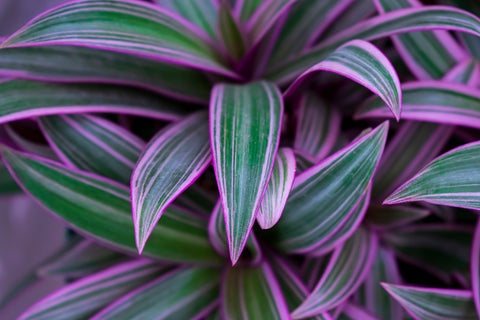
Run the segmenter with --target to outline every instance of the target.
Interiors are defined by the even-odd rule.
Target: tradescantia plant
[[[37,277],[59,275],[68,280],[64,287],[32,305],[19,319],[378,319],[478,319],[480,314],[480,227],[475,210],[480,210],[480,7],[475,0],[436,0],[423,4],[415,0],[157,0],[150,2],[119,0],[87,0],[68,2],[39,15],[0,44],[1,193],[23,191],[63,221],[71,231],[69,244],[37,270]]]

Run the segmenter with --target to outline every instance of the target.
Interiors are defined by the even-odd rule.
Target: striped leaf
[[[223,318],[231,320],[256,319],[291,319],[286,302],[279,285],[271,268],[266,262],[262,262],[261,264],[255,267],[239,267],[231,268],[227,266],[222,279],[222,290],[221,305]]]
[[[288,148],[280,148],[277,153],[271,176],[257,215],[257,221],[262,229],[268,229],[272,227],[277,223],[281,216],[294,181],[296,166],[295,156],[293,151]]]
[[[233,0],[235,1],[235,5],[234,10],[236,16],[243,22],[247,22],[260,6],[264,1],[265,0]]]
[[[150,92],[139,89],[111,85],[93,84],[71,84],[45,83],[26,80],[15,79],[0,82],[0,91],[2,95],[0,99],[0,123],[33,117],[56,114],[89,113],[89,112],[127,114],[165,120],[174,120],[196,109],[189,105],[183,105]]]
[[[303,302],[308,295],[309,291],[298,276],[287,263],[278,256],[274,255],[269,256],[272,268],[277,279],[282,292],[285,298],[288,308],[291,312]],[[334,320],[327,312],[306,319],[313,320]]]
[[[209,224],[208,229],[209,238],[212,245],[218,253],[225,257],[229,257],[229,252],[227,236],[226,230],[223,210],[220,201],[218,201],[213,210],[210,216]],[[246,243],[246,249],[247,253],[246,255],[248,258],[247,263],[256,264],[260,262],[262,258],[262,252],[259,244],[253,232],[251,232],[248,239]]]
[[[207,104],[211,87],[210,82],[204,74],[198,70],[171,64],[146,57],[137,56],[133,60],[131,55],[114,51],[108,51],[94,48],[65,45],[35,45],[33,46],[5,48],[0,49],[0,74],[9,77],[62,82],[93,82],[135,86],[161,93],[170,97],[192,102]]]
[[[419,79],[425,80],[430,79],[438,79],[442,77],[465,56],[465,52],[447,31],[434,31],[418,32],[405,34],[391,37],[398,52],[412,73]],[[395,1],[379,0],[375,0],[374,2],[378,10],[381,14],[403,8],[420,7],[421,3],[416,0],[399,0]]]
[[[13,194],[21,192],[20,188],[10,174],[3,161],[0,161],[0,194],[3,195],[9,194]]]
[[[89,115],[63,115],[57,116],[40,117],[39,121],[46,138],[61,160],[69,166],[98,174],[125,184],[129,185],[131,175],[136,162],[145,144],[142,140],[122,127],[105,119]]]
[[[215,23],[217,19],[218,11],[218,0],[154,0],[154,2],[171,11],[175,12],[202,29],[213,38],[216,38],[215,27]]]
[[[425,270],[448,283],[453,273],[457,273],[461,275],[468,275],[470,266],[469,267],[473,229],[468,226],[453,224],[423,224],[416,226],[411,226],[382,234],[382,239],[384,243],[393,249],[398,257],[407,262]]]
[[[351,303],[347,303],[345,307],[342,310],[342,312],[337,319],[338,320],[380,320],[380,319],[373,315],[367,310],[366,309],[359,306]]]
[[[244,39],[242,35],[242,30],[233,16],[230,8],[226,3],[222,2],[219,9],[218,26],[219,34],[227,51],[232,58],[236,61],[243,57],[246,51],[246,44]]]
[[[190,116],[169,126],[155,135],[145,148],[136,165],[131,178],[131,189],[133,216],[135,229],[135,237],[138,250],[141,253],[151,233],[165,210],[179,194],[196,180],[200,176],[210,163],[211,155],[208,134],[208,114],[202,112]]]
[[[402,320],[403,313],[399,304],[386,293],[379,283],[385,282],[397,284],[401,281],[399,272],[395,257],[392,251],[382,247],[379,247],[371,269],[363,285],[360,287],[359,292],[361,302],[367,309],[371,311],[381,319],[398,320]]]
[[[354,39],[373,40],[380,38],[409,32],[439,29],[444,29],[465,32],[480,36],[480,20],[475,16],[465,11],[450,7],[442,6],[426,6],[428,7],[410,8],[402,9],[389,12],[379,16],[364,20],[341,32],[321,42],[309,50],[299,55],[292,59],[285,61],[282,65],[278,65],[267,70],[266,78],[281,84],[285,84],[294,79],[303,72],[313,65],[324,59],[333,51],[338,47],[347,42]]]
[[[58,160],[58,158],[54,151],[49,145],[39,141],[35,141],[30,139],[37,136],[41,136],[40,131],[36,125],[33,128],[28,125],[24,127],[20,125],[21,126],[12,126],[7,122],[3,127],[7,135],[11,140],[20,150],[46,158],[54,160]],[[22,133],[26,134],[31,138],[26,138]],[[25,123],[21,123],[22,125]]]
[[[393,229],[427,217],[430,213],[428,210],[424,209],[400,205],[395,206],[370,206],[366,214],[365,221],[376,230],[382,230]]]
[[[110,266],[126,259],[124,255],[106,248],[88,240],[83,240],[67,251],[39,268],[36,272],[41,276],[60,275],[64,277],[82,277]]]
[[[91,318],[92,320],[109,319],[121,320],[126,319],[130,320],[135,318],[142,319],[198,319],[207,314],[218,302],[220,282],[219,270],[211,268],[180,268],[172,271],[162,276],[156,280],[136,289],[113,303]]]
[[[480,168],[478,164],[480,159],[480,142],[474,142],[451,150],[432,161],[432,162],[399,188],[383,202],[387,204],[391,204],[418,201],[425,201],[430,203],[474,209],[480,209]]]
[[[31,156],[26,156],[4,147],[2,153],[5,161],[10,171],[24,190],[54,214],[67,223],[69,227],[95,240],[119,250],[132,254],[137,252],[134,239],[134,228],[131,216],[131,207],[129,189],[110,180],[88,173],[69,169],[49,161]],[[216,263],[222,260],[209,244],[207,232],[207,221],[177,208],[170,206],[168,210],[163,216],[162,223],[155,228],[144,251],[145,256],[168,261],[194,263]]]
[[[384,287],[392,297],[396,299],[415,320],[442,320],[446,319],[465,320],[474,320],[478,319],[473,301],[471,292],[468,290],[442,289],[402,286],[383,283]]]
[[[402,86],[403,97],[402,114],[403,119],[458,125],[476,128],[480,128],[480,90],[461,84],[455,84],[437,81],[423,81],[409,83]],[[367,101],[356,114],[357,119],[381,117],[379,118],[391,117],[389,109],[385,108],[385,103],[376,97]]]
[[[182,192],[175,200],[173,204],[179,207],[181,207],[196,213],[203,214],[209,216],[213,209],[216,203],[218,197],[215,193],[207,191],[199,185],[194,184],[189,187]]]
[[[316,162],[327,156],[334,146],[340,130],[341,120],[341,114],[335,109],[325,103],[318,95],[311,92],[307,92],[300,97],[298,104],[295,109],[296,121],[296,127],[294,141],[294,147],[296,151],[301,153],[305,156],[310,157]]]
[[[378,244],[378,240],[375,234],[369,232],[363,229],[359,229],[345,244],[336,248],[328,265],[318,284],[307,298],[292,314],[293,318],[297,319],[309,316],[313,316],[337,306],[346,300],[360,285],[364,280],[368,273],[375,257]]]
[[[300,174],[296,178],[281,219],[269,234],[270,243],[281,251],[291,253],[306,253],[314,250],[327,241],[339,229],[346,223],[365,194],[382,152],[388,129],[388,123],[384,123],[374,130],[358,139],[328,158]]]
[[[273,85],[266,82],[254,82],[247,85],[232,85],[220,84],[214,87],[210,105],[210,135],[214,166],[225,218],[230,255],[233,265],[237,261],[244,247],[268,183],[278,147],[281,122],[283,111],[283,101],[277,88]]]
[[[24,312],[19,319],[24,320],[39,320],[43,319],[47,320],[56,319],[60,320],[83,319],[88,318],[98,310],[132,290],[153,279],[167,270],[166,268],[150,262],[140,260],[121,264],[84,278],[71,284],[65,286],[35,304]]]
[[[314,73],[320,71],[326,71],[333,72],[346,77],[360,84],[370,90],[381,98],[385,102],[392,112],[397,120],[400,118],[400,110],[402,102],[402,95],[400,87],[400,82],[395,70],[386,56],[372,44],[362,40],[354,40],[345,44],[337,49],[324,60],[310,68],[297,78],[285,93],[285,96],[292,95],[305,80]]]
[[[480,80],[479,81],[480,75],[480,65],[475,59],[468,58],[459,63],[454,67],[447,73],[445,75],[442,80],[453,83],[460,83],[465,84],[471,87],[478,87]]]
[[[480,318],[480,222],[478,222],[475,230],[472,247],[470,263],[471,286],[472,290],[474,302],[477,312]]]
[[[97,0],[83,0],[64,4],[42,14],[38,16],[2,43],[0,48],[37,45],[70,45],[83,46],[149,57],[158,60],[192,67],[228,75],[233,75],[220,61],[210,42],[210,38],[200,29],[186,20],[172,12],[144,2]]]
[[[325,271],[327,267],[329,261],[331,257],[331,254],[328,254],[321,257],[309,257],[307,256],[301,266],[300,275],[308,290],[308,291],[312,291],[320,280],[321,277]]]

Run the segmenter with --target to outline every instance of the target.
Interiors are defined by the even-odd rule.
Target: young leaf
[[[219,270],[211,268],[188,268],[182,268],[174,270],[147,284],[127,294],[107,307],[90,319],[97,320],[109,319],[120,320],[124,319],[128,320],[136,318],[147,319],[198,319],[209,313],[218,302],[220,282]]]
[[[65,3],[38,16],[2,43],[0,48],[39,45],[70,45],[83,46],[144,56],[172,63],[189,66],[226,75],[235,76],[232,72],[219,61],[207,35],[200,29],[174,13],[144,2],[89,0]]]
[[[128,185],[135,164],[145,144],[141,139],[122,127],[105,119],[89,115],[63,115],[57,116],[40,117],[39,122],[46,138],[59,157],[67,165],[86,171],[92,172]]]
[[[268,229],[274,226],[280,218],[283,212],[288,196],[293,185],[296,168],[296,164],[294,152],[288,148],[280,148],[277,153],[271,176],[257,215],[257,221],[262,229]]]
[[[225,217],[231,261],[234,265],[242,251],[253,223],[268,183],[278,147],[281,122],[283,111],[283,101],[277,88],[273,85],[266,82],[254,82],[247,85],[232,85],[220,84],[214,87],[210,105],[210,138],[216,176]]]
[[[480,318],[480,222],[477,222],[477,224],[474,235],[472,247],[470,263],[471,283],[472,290],[473,294],[473,299],[477,312]]]
[[[403,85],[402,90],[403,95],[402,118],[405,119],[458,125],[476,128],[480,128],[480,90],[461,84],[455,84],[438,81],[422,81],[418,82],[414,82]],[[385,106],[383,101],[377,98],[374,98],[367,101],[356,114],[357,119],[377,117],[383,118],[387,117],[391,117],[390,112]]]
[[[138,252],[142,252],[148,238],[164,211],[182,191],[190,185],[200,176],[210,163],[211,157],[208,133],[208,114],[202,112],[190,116],[169,126],[155,135],[145,148],[136,165],[131,178],[131,189],[133,216],[135,228],[135,236]]]
[[[94,48],[65,45],[35,45],[33,46],[5,48],[0,49],[0,74],[8,77],[61,82],[90,82],[136,86],[160,93],[170,97],[189,102],[207,104],[211,87],[210,81],[201,71],[160,61],[136,55],[134,60],[130,54],[113,51],[108,51]]]
[[[287,83],[293,79],[313,65],[324,59],[333,51],[338,47],[347,42],[354,39],[362,39],[367,41],[374,40],[379,38],[408,32],[441,29],[454,30],[474,34],[480,37],[480,20],[475,16],[465,11],[450,7],[442,6],[426,6],[428,7],[410,8],[397,10],[369,19],[364,20],[341,32],[321,42],[309,50],[270,69],[267,72],[266,78],[281,84]]]
[[[400,118],[400,110],[402,103],[402,95],[400,87],[400,82],[395,70],[386,56],[372,44],[362,40],[354,40],[345,44],[337,49],[324,60],[313,66],[298,77],[285,93],[285,96],[292,95],[303,82],[313,73],[320,71],[330,71],[346,77],[364,86],[380,97],[389,107],[397,120]]]
[[[323,161],[297,176],[292,190],[287,201],[282,217],[269,234],[270,243],[281,251],[291,253],[304,253],[312,251],[330,238],[341,226],[345,224],[363,197],[368,187],[383,150],[388,128],[388,123],[384,123],[375,129]]]
[[[415,176],[399,188],[383,202],[386,204],[391,204],[416,201],[425,201],[431,203],[473,209],[480,209],[480,168],[478,165],[480,158],[480,142],[474,142],[454,149],[442,155],[434,160]]]
[[[296,123],[296,127],[294,141],[294,148],[296,152],[300,152],[305,156],[310,157],[316,162],[327,156],[334,146],[340,130],[341,120],[341,115],[336,109],[326,104],[318,95],[311,92],[307,92],[301,96],[295,109]]]
[[[473,301],[471,292],[466,290],[444,289],[439,289],[402,286],[383,283],[382,284],[389,294],[399,302],[414,319],[419,320],[442,320],[446,319],[465,320],[474,320],[478,319]]]
[[[119,250],[132,254],[136,254],[134,230],[131,214],[130,192],[128,188],[112,181],[89,173],[70,170],[64,167],[46,160],[24,155],[4,147],[2,153],[9,170],[25,191],[53,213],[67,223],[69,227],[95,240]],[[161,223],[155,228],[143,253],[148,257],[175,262],[198,263],[217,263],[221,260],[209,243],[207,231],[207,221],[192,214],[171,206],[164,215]]]
[[[222,287],[222,310],[223,318],[232,320],[253,319],[270,319],[274,320],[279,319],[291,319],[283,294],[273,272],[267,262],[262,262],[259,266],[253,267],[239,267],[231,268],[227,266],[223,276]]]
[[[84,278],[71,284],[65,286],[38,302],[24,312],[19,319],[24,320],[43,320],[56,319],[61,320],[82,319],[89,318],[93,313],[137,287],[153,279],[157,276],[165,272],[168,268],[146,261],[140,260],[121,264]]]
[[[94,84],[66,84],[38,82],[27,80],[13,79],[15,80],[0,81],[0,91],[2,95],[0,99],[0,123],[39,116],[56,114],[79,113],[90,113],[88,112],[127,114],[165,120],[175,120],[197,109],[189,105],[184,105],[144,90],[133,88],[110,85]]]
[[[360,285],[364,280],[368,273],[372,264],[377,250],[378,240],[375,234],[369,232],[363,229],[359,229],[354,235],[341,246],[336,248],[328,265],[321,279],[313,291],[307,298],[292,314],[293,319],[298,319],[309,316],[313,316],[327,310],[335,307],[346,300]]]

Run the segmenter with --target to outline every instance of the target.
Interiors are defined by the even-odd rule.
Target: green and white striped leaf
[[[305,156],[311,158],[317,162],[329,154],[334,146],[340,130],[341,120],[341,116],[337,109],[330,106],[316,94],[312,92],[307,92],[301,96],[295,109],[296,121],[296,127],[294,141],[294,147],[295,151],[301,153]]]
[[[407,262],[425,270],[434,275],[447,282],[451,279],[452,274],[456,273],[462,276],[468,275],[470,268],[470,257],[473,234],[473,229],[469,226],[453,224],[422,224],[407,227],[388,232],[382,234],[382,239],[384,243],[394,250],[396,255],[401,259]]]
[[[292,95],[297,89],[312,73],[320,71],[326,71],[333,72],[346,77],[360,84],[370,90],[381,98],[388,106],[398,121],[400,116],[402,101],[402,93],[400,87],[400,81],[394,68],[386,56],[378,49],[373,45],[368,42],[361,40],[352,40],[337,49],[324,60],[310,68],[297,78],[285,93],[285,96]]]
[[[291,189],[293,185],[296,169],[296,164],[294,152],[288,148],[280,148],[277,153],[271,176],[256,218],[262,229],[268,229],[272,227],[277,223],[281,216]]]
[[[218,303],[220,282],[220,273],[218,269],[208,268],[193,268],[182,268],[174,270],[147,284],[129,293],[113,303],[91,318],[92,320],[109,319],[115,320],[146,319],[197,319],[206,314]]]
[[[133,216],[135,229],[135,239],[139,253],[141,253],[151,233],[165,210],[173,201],[179,195],[200,176],[211,162],[211,156],[208,132],[208,114],[201,111],[169,126],[155,135],[145,148],[136,165],[131,178],[131,189]]]
[[[244,247],[269,181],[278,147],[283,107],[283,101],[278,88],[271,84],[263,81],[242,85],[234,85],[220,84],[215,86],[213,90],[210,105],[210,136],[215,172],[225,217],[230,255],[233,265],[237,261]]]
[[[384,288],[388,291],[391,296],[396,299],[415,320],[444,320],[448,319],[463,320],[474,320],[478,319],[473,301],[471,292],[468,290],[442,289],[415,287],[402,286],[383,283]]]
[[[56,152],[59,158],[67,165],[86,171],[92,172],[117,181],[124,184],[129,185],[134,166],[145,144],[142,140],[122,127],[102,118],[89,115],[63,115],[57,116],[40,117],[39,122],[47,139]]]
[[[398,189],[383,202],[387,204],[391,204],[418,201],[425,201],[431,203],[473,209],[480,209],[480,142],[475,142],[454,149],[438,157]]]
[[[160,275],[165,272],[167,268],[151,262],[140,260],[121,264],[87,277],[65,286],[33,305],[22,314],[19,319],[24,320],[52,320],[50,319],[62,320],[85,319],[90,317],[104,306],[114,301],[123,295]]]
[[[2,151],[3,157],[10,171],[24,190],[54,214],[62,219],[74,230],[95,240],[119,250],[132,254],[137,252],[135,244],[134,229],[131,213],[130,190],[122,185],[90,173],[74,170],[70,170],[53,162],[31,156],[24,155],[4,147]],[[167,261],[191,263],[219,263],[222,259],[216,253],[209,243],[207,231],[207,221],[183,210],[170,206],[164,215],[161,223],[154,230],[144,251],[145,256]]]
[[[38,16],[3,42],[0,48],[37,45],[71,45],[84,46],[148,57],[181,65],[185,65],[226,75],[234,75],[231,71],[220,62],[219,57],[213,48],[210,38],[199,28],[172,12],[143,2],[96,0],[83,0],[85,1],[70,2],[50,10]]]
[[[378,242],[376,235],[360,228],[345,244],[336,248],[322,277],[315,288],[306,299],[292,314],[293,319],[300,319],[309,316],[313,316],[337,306],[348,299],[362,283],[367,275],[373,262],[377,250]]]
[[[0,74],[9,77],[62,82],[93,82],[134,86],[158,92],[167,96],[185,101],[207,104],[211,88],[211,83],[201,71],[137,55],[133,60],[131,55],[122,52],[110,51],[93,48],[68,45],[36,45],[34,46],[4,48],[0,49]]]
[[[49,145],[39,141],[34,141],[30,138],[34,138],[41,135],[35,124],[35,128],[30,127],[30,125],[17,127],[18,126],[13,126],[9,123],[5,123],[3,127],[7,135],[16,146],[20,148],[20,150],[46,158],[58,161],[58,157]],[[29,137],[28,138],[21,134],[26,132]]]
[[[319,257],[311,257],[307,256],[302,264],[299,272],[303,282],[306,286],[309,292],[313,290],[319,281],[326,269],[331,256],[330,252],[329,254]]]
[[[20,119],[56,114],[79,113],[85,113],[89,112],[127,114],[165,120],[175,120],[197,109],[190,105],[186,105],[140,89],[111,85],[93,84],[67,84],[38,82],[27,80],[14,79],[0,82],[0,90],[2,94],[0,98],[0,123],[3,123]]]
[[[383,123],[374,130],[364,135],[333,155],[300,174],[296,178],[285,207],[282,217],[269,234],[269,240],[271,244],[281,251],[291,253],[308,253],[317,248],[328,240],[339,229],[346,223],[353,212],[364,196],[382,153],[388,129],[388,123]]]
[[[459,63],[454,67],[447,73],[445,75],[442,80],[449,82],[465,84],[472,87],[478,87],[480,80],[480,64],[475,60],[471,58],[467,58]]]
[[[286,302],[280,287],[270,266],[264,261],[260,265],[253,267],[239,267],[231,268],[227,266],[222,279],[222,290],[221,305],[223,317],[230,320],[257,319],[270,319],[274,320],[281,319],[291,319]]]

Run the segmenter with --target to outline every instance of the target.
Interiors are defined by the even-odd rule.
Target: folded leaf
[[[219,274],[219,270],[211,268],[183,268],[174,270],[147,284],[129,293],[113,303],[91,318],[92,320],[109,319],[113,319],[117,320],[138,318],[147,319],[197,319],[206,314],[218,303],[220,278]]]
[[[225,217],[230,255],[233,265],[237,261],[244,247],[268,183],[278,147],[283,107],[283,102],[278,89],[273,85],[266,82],[254,82],[247,85],[232,85],[220,84],[214,87],[212,94],[210,106],[210,138],[216,176]]]
[[[67,285],[56,291],[38,302],[24,312],[19,319],[26,320],[56,319],[60,320],[83,319],[88,318],[98,310],[122,296],[137,287],[151,280],[165,272],[167,268],[151,262],[139,260],[118,265],[75,282]]]
[[[478,165],[480,158],[480,142],[474,142],[454,149],[442,155],[434,160],[417,174],[398,189],[383,202],[389,204],[417,201],[425,201],[431,203],[473,209],[480,209],[480,168]]]
[[[288,148],[280,148],[277,153],[271,176],[257,215],[257,221],[262,229],[268,229],[274,226],[280,218],[283,212],[288,196],[293,185],[296,168],[296,164],[294,152]]]
[[[4,147],[2,153],[11,173],[26,192],[64,221],[74,230],[106,245],[131,254],[136,254],[129,189],[112,181],[86,172],[70,170],[64,167],[46,160],[24,155]],[[144,251],[145,256],[167,261],[193,263],[218,263],[221,259],[212,248],[208,240],[207,229],[207,221],[192,214],[171,206],[164,215],[162,221],[154,230]]]
[[[135,237],[138,250],[141,253],[151,233],[165,210],[173,201],[179,195],[201,175],[210,163],[211,156],[208,133],[208,114],[202,112],[190,116],[181,121],[172,124],[154,136],[145,148],[136,165],[131,178],[131,189],[133,216],[135,228]]]
[[[79,113],[90,113],[88,112],[127,114],[165,120],[174,120],[197,109],[189,105],[183,105],[177,102],[141,89],[110,85],[94,84],[72,84],[44,83],[27,80],[13,79],[15,80],[0,81],[0,90],[3,94],[0,98],[0,123],[39,116],[56,114]]]
[[[227,266],[222,281],[222,299],[221,303],[222,313],[226,319],[233,320],[237,319],[241,320],[246,319],[291,319],[283,294],[273,272],[267,262],[262,262],[259,266],[253,267],[239,267],[231,268]]]
[[[67,165],[86,171],[92,172],[128,185],[135,164],[145,144],[141,139],[122,127],[105,119],[89,115],[63,115],[57,116],[40,117],[39,121],[45,136],[60,158]]]
[[[220,61],[210,42],[210,38],[200,29],[186,20],[172,12],[144,2],[92,0],[86,0],[63,4],[38,16],[3,42],[0,48],[37,45],[72,45],[83,46],[144,56],[176,64],[185,65],[226,75],[234,75]]]
[[[333,72],[346,77],[360,84],[370,90],[381,98],[389,107],[397,120],[399,120],[402,101],[402,95],[400,87],[400,82],[395,70],[386,56],[378,49],[374,45],[362,40],[353,40],[341,46],[332,53],[324,60],[313,66],[306,71],[295,80],[285,93],[285,97],[293,94],[306,78],[319,71],[326,71]]]
[[[281,219],[268,235],[270,243],[283,252],[307,253],[317,248],[333,236],[338,229],[347,222],[365,193],[368,187],[383,150],[388,128],[388,123],[383,123],[374,130],[355,141],[343,149],[307,170],[297,176],[290,194]]]
[[[423,81],[419,82],[414,82],[403,85],[402,89],[403,95],[402,118],[405,119],[466,126],[476,128],[480,128],[480,90],[461,84],[455,84],[437,81]],[[365,118],[380,117],[380,118],[391,117],[390,112],[385,106],[384,102],[379,99],[374,98],[367,101],[356,114],[357,119]]]
[[[325,272],[316,287],[303,303],[291,314],[294,319],[300,319],[304,317],[316,315],[322,312],[335,307],[346,300],[360,285],[364,280],[368,273],[375,257],[378,244],[378,240],[375,234],[369,232],[363,229],[359,229],[352,237],[341,246],[337,247],[334,252]]]
[[[478,319],[473,301],[471,292],[467,290],[443,289],[402,286],[383,283],[384,288],[388,291],[390,295],[398,301],[414,319],[429,320],[442,320],[446,319],[465,320],[474,320]]]

